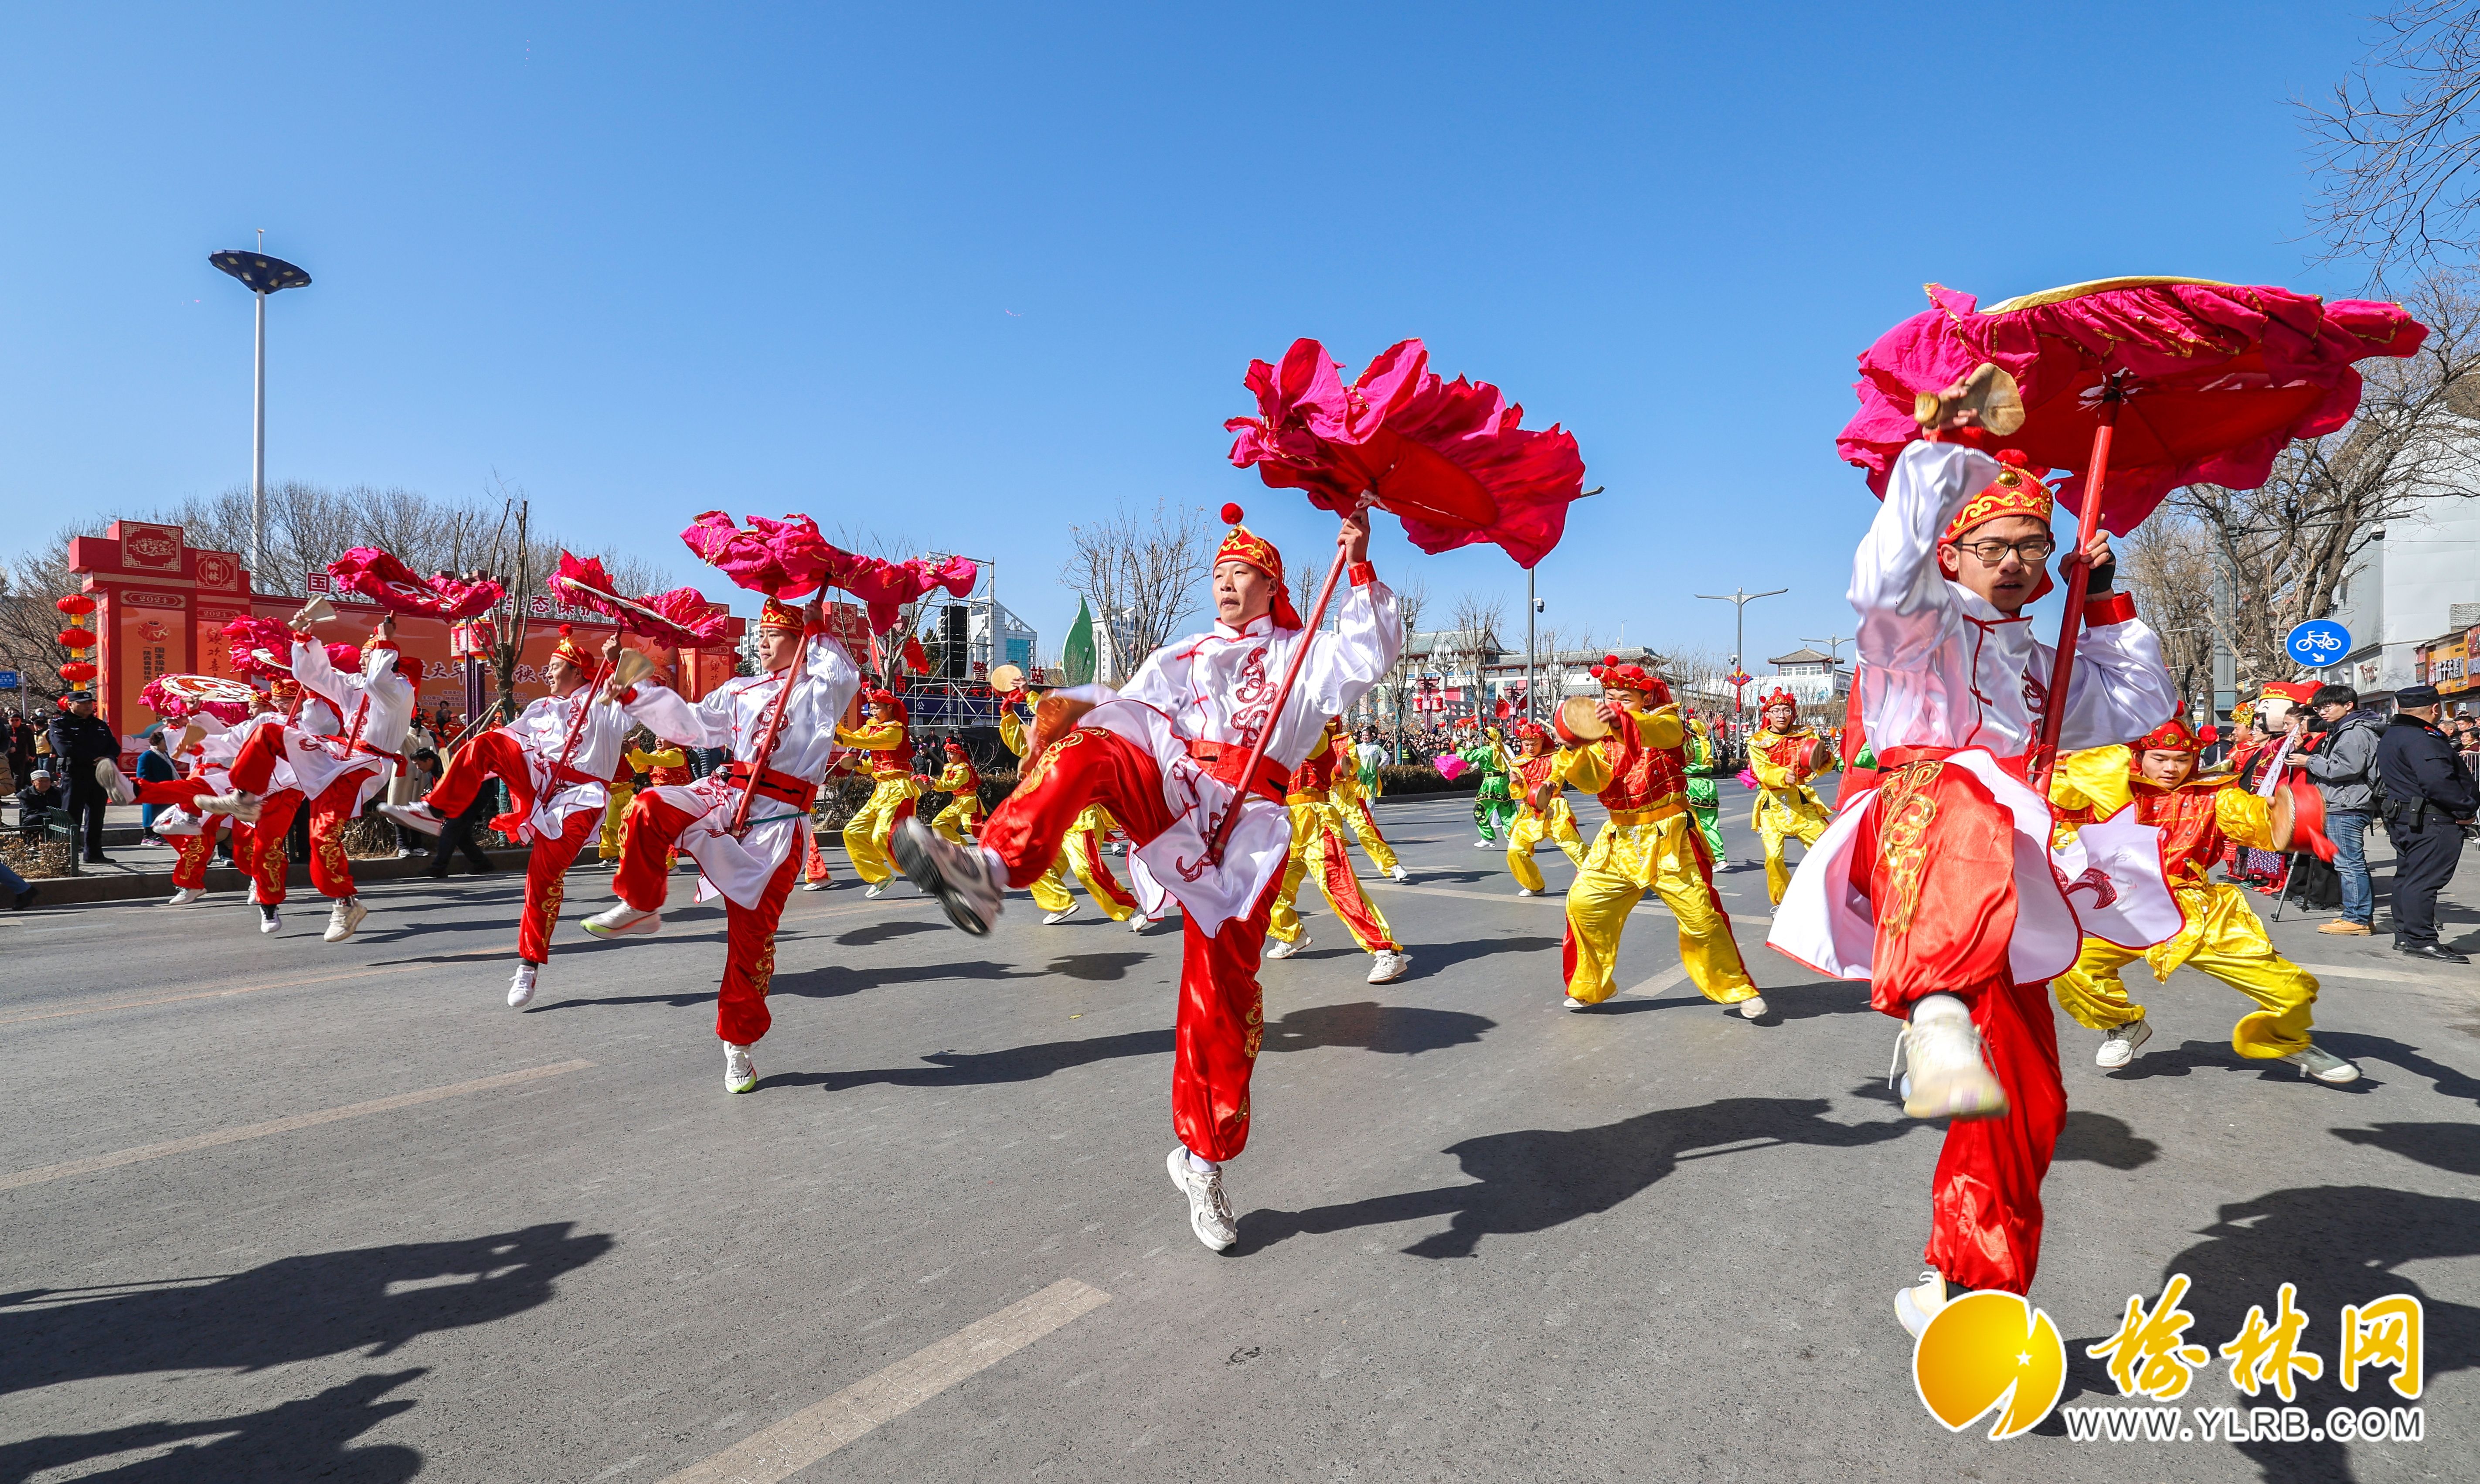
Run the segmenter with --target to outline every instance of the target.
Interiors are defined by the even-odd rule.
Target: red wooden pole
[[[1347,563],[1347,549],[1339,541],[1334,560],[1302,632],[1302,638],[1287,665],[1265,723],[1253,741],[1236,787],[1240,793],[1216,825],[1206,846],[1206,860],[1220,865],[1223,850],[1235,823],[1269,740],[1280,723],[1294,685]]]
[[[785,679],[771,709],[760,739],[756,757],[750,766],[751,770],[735,810],[730,829],[736,836],[742,832],[759,782],[778,738],[789,693],[797,682],[799,671],[807,658],[811,638],[805,630],[801,649],[785,672]]]
[[[2076,544],[2063,567],[2068,588],[2045,710],[2029,771],[2030,786],[2047,800],[2064,716],[2085,598],[2083,588],[2088,570],[2082,554],[2098,524],[2101,497],[2108,467],[2115,421],[2125,397],[2116,373],[2104,386],[2080,514]]]

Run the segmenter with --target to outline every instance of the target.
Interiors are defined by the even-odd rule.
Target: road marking
[[[0,1179],[2,1191],[134,1163],[400,1108],[543,1079],[597,1065],[589,1060],[576,1059],[278,1119],[21,1171]]]
[[[716,1454],[665,1478],[659,1484],[774,1484],[1111,1299],[1109,1294],[1072,1279],[1064,1279],[917,1352]]]
[[[2323,976],[2401,983],[2444,989],[2463,987],[2442,979],[2394,969],[2319,963],[2299,959],[2293,960],[2312,973]]]
[[[1686,979],[1689,970],[1684,962],[1658,973],[1623,993],[1632,996],[1647,998],[1658,998]]]
[[[420,964],[359,970],[161,997],[132,1002],[112,1002],[63,1010],[0,1018],[0,1026],[48,1019],[170,1003],[207,998],[222,998],[266,990],[297,987],[414,972],[433,965]]]

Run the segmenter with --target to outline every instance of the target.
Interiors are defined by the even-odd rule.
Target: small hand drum
[[[258,693],[245,682],[225,677],[186,673],[173,673],[157,676],[156,681],[164,690],[188,702],[193,708],[209,703],[222,703],[248,706]]]
[[[651,657],[633,648],[623,645],[614,658],[609,684],[612,690],[624,690],[635,684],[653,671],[655,664]]]
[[[1010,695],[1020,690],[1023,688],[1024,672],[1020,667],[1010,664],[1003,664],[991,669],[988,676],[988,683],[992,690],[1000,695]]]
[[[1084,716],[1092,711],[1098,702],[1088,698],[1075,698],[1064,691],[1053,691],[1045,695],[1036,707],[1026,756],[1037,759],[1047,745],[1077,726]]]
[[[313,596],[295,616],[301,618],[306,624],[313,625],[337,620],[338,614],[325,596]]]
[[[1562,742],[1571,744],[1595,742],[1609,735],[1611,728],[1599,716],[1595,698],[1574,695],[1563,701],[1554,716],[1554,727]]]

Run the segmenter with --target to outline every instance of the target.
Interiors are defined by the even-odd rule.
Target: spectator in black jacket
[[[95,763],[108,759],[117,761],[121,743],[116,731],[96,714],[95,696],[86,690],[69,693],[67,708],[50,721],[48,731],[54,764],[65,775],[71,822],[84,846],[84,862],[90,864],[111,864],[101,852],[107,797],[102,783],[95,777]]]
[[[2480,816],[2480,788],[2436,721],[2441,706],[2435,687],[2408,687],[2396,693],[2397,712],[2382,735],[2377,755],[2378,771],[2386,797],[2386,823],[2398,857],[2391,898],[2396,951],[2454,963],[2468,963],[2468,956],[2441,946],[2436,930],[2436,898],[2454,874],[2464,843],[2463,828]]]
[[[2318,719],[2312,729],[2319,735],[2312,750],[2291,752],[2286,765],[2305,771],[2316,784],[2326,808],[2325,833],[2337,847],[2332,863],[2340,886],[2340,917],[2318,927],[2321,933],[2368,936],[2373,930],[2374,891],[2364,855],[2364,837],[2374,816],[2375,760],[2384,721],[2373,709],[2360,709],[2356,691],[2348,686],[2325,685],[2316,691],[2311,704]]]

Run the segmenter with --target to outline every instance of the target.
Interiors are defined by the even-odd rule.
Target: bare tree
[[[1452,660],[1467,675],[1477,715],[1486,710],[1483,700],[1483,666],[1494,661],[1502,649],[1497,634],[1505,623],[1505,599],[1496,596],[1485,597],[1468,592],[1458,597],[1452,611],[1448,642]]]
[[[2184,697],[2204,696],[2211,688],[2214,593],[2218,590],[2212,543],[2204,524],[2172,511],[2149,521],[2117,543],[2120,576],[2149,625],[2160,636],[2165,665]]]
[[[1123,505],[1101,521],[1070,527],[1073,553],[1062,571],[1062,582],[1090,601],[1098,624],[1108,627],[1115,663],[1124,672],[1172,638],[1180,624],[1201,607],[1211,570],[1211,548],[1205,540],[1208,526],[1202,509],[1158,502],[1149,515]]]
[[[2376,18],[2378,43],[2325,102],[2297,103],[2312,140],[2312,158],[2322,178],[2318,201],[2310,211],[2327,238],[2326,260],[2364,255],[2377,281],[2397,268],[2467,258],[2480,244],[2480,225],[2472,218],[2480,200],[2480,131],[2469,112],[2480,93],[2480,12],[2465,0],[2415,0]]]
[[[57,636],[70,620],[54,607],[56,600],[77,589],[79,580],[69,572],[68,542],[76,535],[90,534],[75,526],[57,531],[48,540],[25,550],[0,569],[0,667],[20,671],[21,700],[49,702],[71,688],[58,676],[58,666],[70,662],[72,652],[58,642]]]
[[[2169,526],[2192,520],[2218,562],[2231,600],[2209,617],[2234,654],[2241,687],[2288,676],[2295,668],[2284,653],[2283,638],[2295,624],[2331,613],[2348,577],[2383,525],[2435,497],[2472,497],[2475,439],[2480,439],[2480,281],[2468,271],[2435,271],[2406,297],[2406,307],[2431,330],[2416,356],[2365,362],[2364,397],[2353,422],[2324,438],[2296,441],[2282,452],[2266,483],[2250,492],[2199,483],[2173,493],[2165,508]]]

